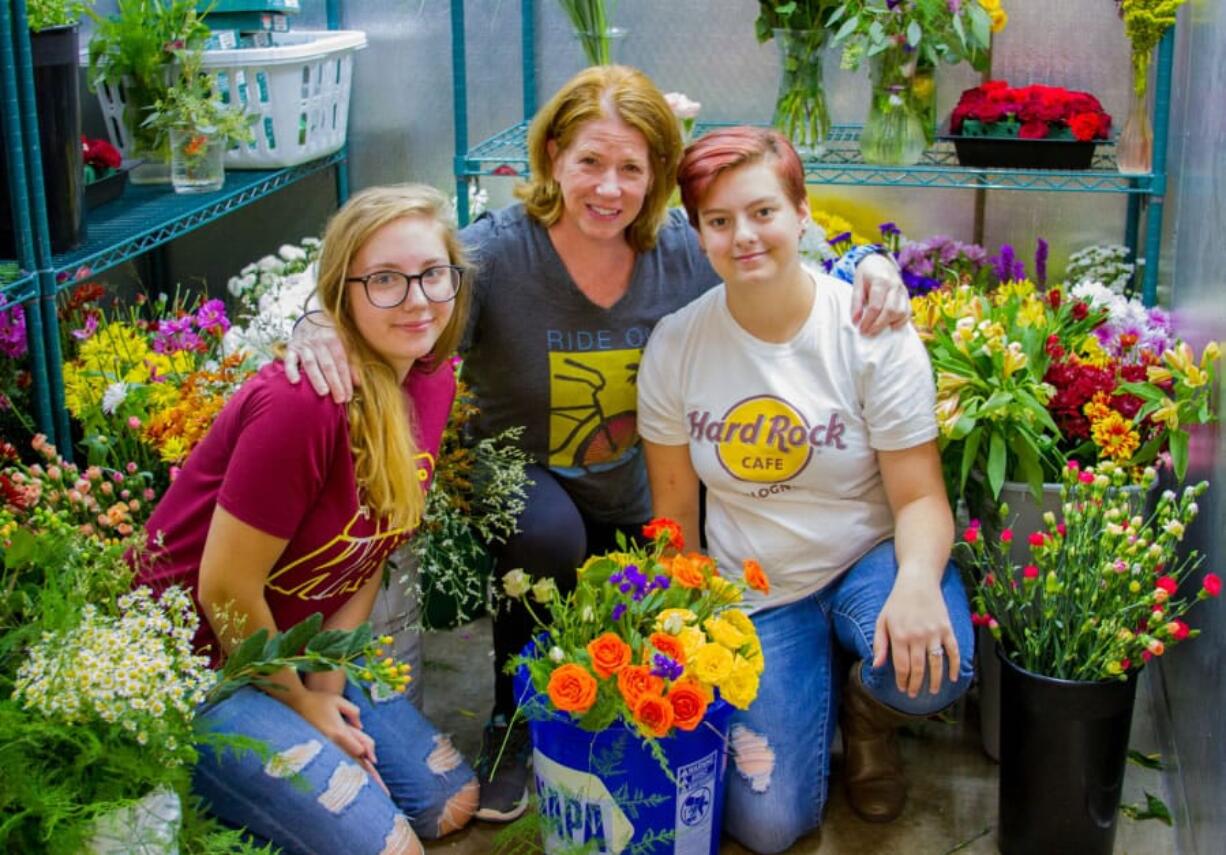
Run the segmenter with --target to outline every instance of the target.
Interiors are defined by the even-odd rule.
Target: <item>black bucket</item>
[[[79,29],[77,25],[50,28],[30,35],[44,190],[52,251],[59,253],[75,248],[85,239],[83,155],[81,141],[81,111],[78,64]],[[12,258],[16,256],[13,218],[7,192],[0,194],[0,258]],[[4,149],[0,145],[0,188],[7,190],[7,165]]]
[[[1137,672],[1133,670],[1125,681],[1079,682],[1048,678],[1023,670],[1004,656],[998,645],[997,654],[1001,662],[1001,728],[998,844],[1002,855],[1112,855],[1136,693]]]

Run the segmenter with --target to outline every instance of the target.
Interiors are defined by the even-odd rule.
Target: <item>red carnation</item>
[[[1068,126],[1076,139],[1083,142],[1092,141],[1099,133],[1099,119],[1094,113],[1078,113],[1068,120]]]
[[[1087,304],[1083,301],[1077,301],[1074,305],[1072,311],[1073,317],[1079,321],[1083,320],[1088,316],[1089,308]]]
[[[1221,579],[1216,573],[1207,573],[1203,580],[1203,590],[1211,597],[1216,597],[1220,595],[1221,589]]]
[[[1018,133],[1018,137],[1022,139],[1043,139],[1048,135],[1049,127],[1047,123],[1041,120],[1025,121],[1020,127]]]

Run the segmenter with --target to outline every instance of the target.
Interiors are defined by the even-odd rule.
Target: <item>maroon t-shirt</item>
[[[280,631],[319,611],[329,617],[381,568],[387,556],[410,536],[407,529],[391,530],[363,504],[355,479],[346,407],[316,394],[308,383],[289,384],[281,362],[272,362],[251,378],[223,409],[203,441],[193,452],[147,523],[149,553],[137,572],[137,582],[161,590],[176,583],[197,595],[199,564],[216,504],[238,519],[264,532],[290,541],[268,576],[264,594]],[[418,464],[424,490],[433,476],[435,460],[455,392],[455,373],[448,364],[433,372],[412,369],[404,384],[419,452]],[[201,622],[195,646],[216,656],[216,638],[196,599]]]

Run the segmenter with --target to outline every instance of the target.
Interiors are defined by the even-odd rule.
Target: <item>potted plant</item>
[[[1087,169],[1091,166],[1096,140],[1109,138],[1112,120],[1096,97],[1089,93],[1038,84],[1013,89],[1005,81],[993,80],[964,91],[950,117],[949,129],[960,163],[965,166],[985,167],[1065,169]]]
[[[1197,499],[1209,487],[1206,482],[1162,494],[1151,514],[1139,513],[1125,488],[1131,481],[1125,467],[1108,461],[1084,469],[1072,461],[1063,470],[1060,511],[1047,513],[1038,531],[1004,529],[994,537],[985,537],[976,523],[966,531],[963,544],[978,572],[973,621],[990,631],[1002,666],[999,846],[1004,855],[1041,852],[1053,855],[1109,855],[1112,851],[1138,672],[1147,662],[1197,634],[1183,619],[1193,603],[1219,595],[1221,582],[1214,573],[1205,574],[1194,588],[1190,578],[1201,562],[1195,550],[1181,556],[1180,542],[1198,511]],[[1030,556],[1020,565],[1010,556],[1012,542],[1027,542]],[[1141,482],[1146,488],[1158,476],[1148,467]]]
[[[122,169],[122,157],[119,151],[106,140],[87,138],[84,134],[81,138],[84,164],[85,205],[88,210],[117,198],[122,194],[124,179]]]
[[[868,117],[861,133],[860,148],[866,162],[891,165],[916,164],[935,135],[935,69],[940,62],[970,62],[976,69],[986,68],[992,33],[1004,27],[1006,19],[997,0],[846,0],[829,16],[828,27],[837,28],[832,43],[842,48],[842,68],[856,70],[865,59],[870,60],[873,90]]]
[[[175,80],[172,67],[184,52],[202,49],[210,33],[193,0],[118,0],[116,15],[104,17],[91,10],[87,11],[96,25],[89,46],[89,72],[91,85],[102,90],[102,102],[120,112],[112,117],[123,125],[112,137],[127,157],[143,161],[129,173],[133,183],[165,183],[170,181],[168,136],[163,129],[144,124],[148,108],[165,97]]]
[[[539,823],[547,852],[571,851],[601,837],[607,851],[643,850],[662,842],[679,851],[714,851],[718,846],[725,756],[731,707],[745,708],[754,701],[764,660],[753,623],[737,607],[745,584],[721,578],[712,559],[693,553],[685,554],[678,524],[658,518],[643,528],[646,546],[629,543],[619,534],[618,551],[588,559],[578,571],[576,591],[561,597],[549,579],[534,584],[523,570],[510,571],[502,580],[506,595],[521,599],[531,611],[528,594],[548,609],[549,623],[537,619],[541,635],[508,665],[516,672],[517,715],[527,715],[535,753],[539,811],[527,821]],[[746,582],[765,591],[769,583],[756,562],[746,562]]]
[[[179,58],[178,69],[174,84],[150,106],[142,126],[167,135],[170,144],[172,185],[177,193],[212,192],[224,185],[224,153],[232,145],[252,142],[254,138],[251,126],[257,115],[246,113],[242,105],[224,105],[215,89],[215,80],[201,69],[202,51],[175,51]]]
[[[780,49],[781,75],[772,124],[789,137],[800,152],[820,157],[831,126],[831,121],[823,83],[822,53],[828,36],[827,23],[840,0],[759,0],[755,29],[757,40],[761,43],[774,39]]]
[[[78,141],[81,133],[81,115],[78,73],[79,22],[83,5],[79,0],[30,0],[26,6],[33,71],[43,185],[52,250],[60,253],[78,246],[85,238],[82,162]],[[17,255],[9,197],[5,193],[0,209],[0,257],[12,258]],[[0,187],[6,186],[6,154],[0,150]]]
[[[1178,9],[1186,0],[1117,0],[1118,10],[1131,45],[1132,93],[1129,112],[1117,145],[1117,168],[1123,174],[1148,174],[1152,168],[1153,133],[1148,101],[1148,74],[1152,54],[1168,29],[1176,23]]]

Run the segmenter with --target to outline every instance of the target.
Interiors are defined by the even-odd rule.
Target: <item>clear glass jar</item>
[[[781,65],[781,76],[772,124],[791,139],[798,152],[816,157],[823,153],[831,125],[831,121],[823,81],[823,49],[827,35],[827,30],[806,30],[774,29],[773,36],[778,45]]]
[[[620,64],[625,42],[630,30],[617,27],[610,27],[601,31],[575,31],[575,35],[589,65],[601,65]]]
[[[224,166],[223,159],[226,147],[223,139],[199,131],[171,130],[170,135],[171,159],[171,182],[176,193],[192,193],[211,192],[221,189],[224,184]]]
[[[871,61],[872,90],[869,113],[860,136],[860,150],[866,163],[903,166],[915,164],[920,160],[927,146],[921,105],[915,95],[916,57],[899,48],[890,48],[874,56]]]
[[[1133,91],[1128,114],[1116,145],[1117,170],[1123,174],[1142,175],[1152,173],[1153,141],[1153,132],[1148,99],[1148,55],[1134,54],[1132,58],[1133,72]]]

